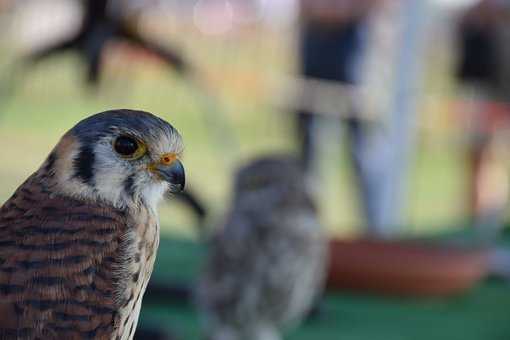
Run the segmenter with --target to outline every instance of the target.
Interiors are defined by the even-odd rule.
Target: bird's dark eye
[[[139,142],[135,138],[128,136],[120,136],[115,139],[113,146],[115,151],[120,155],[124,157],[133,159],[141,157],[145,152],[145,147]]]

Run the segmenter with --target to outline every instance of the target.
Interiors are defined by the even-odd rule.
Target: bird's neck
[[[159,243],[159,222],[153,212],[149,207],[144,206],[135,211],[131,211],[129,215],[133,218],[133,223],[135,227],[130,229],[124,237],[122,251],[119,255],[122,259],[122,265],[119,269],[118,274],[118,284],[116,292],[116,299],[120,309],[119,310],[120,319],[118,331],[121,339],[132,339],[137,323],[142,303],[142,299],[152,272]]]

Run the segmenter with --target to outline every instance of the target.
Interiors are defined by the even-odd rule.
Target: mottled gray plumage
[[[208,259],[198,290],[198,303],[204,315],[204,326],[208,340],[279,340],[281,332],[300,321],[321,292],[325,275],[326,257],[326,243],[316,215],[316,210],[306,184],[305,176],[294,159],[282,156],[274,156],[256,160],[240,170],[236,178],[232,207],[226,218],[225,225],[211,241]]]

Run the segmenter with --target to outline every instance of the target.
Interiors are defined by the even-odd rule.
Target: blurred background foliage
[[[288,111],[281,105],[287,78],[296,72],[295,21],[282,19],[277,25],[261,21],[244,22],[225,34],[207,34],[186,15],[188,8],[173,14],[171,5],[162,10],[145,11],[139,23],[143,32],[180,51],[197,69],[201,79],[213,95],[222,117],[211,116],[210,107],[189,83],[152,56],[122,43],[107,45],[103,79],[98,89],[87,88],[82,81],[85,70],[78,56],[72,53],[57,55],[27,70],[21,69],[22,77],[10,78],[18,71],[16,63],[19,57],[45,40],[49,41],[73,32],[74,25],[67,25],[77,10],[71,1],[60,0],[33,2],[29,1],[2,14],[4,28],[0,43],[0,74],[4,80],[15,79],[9,87],[3,81],[3,95],[0,100],[0,134],[4,143],[0,150],[0,201],[5,200],[22,181],[39,166],[59,137],[79,120],[93,113],[112,108],[138,108],[156,113],[174,124],[183,135],[186,145],[184,160],[192,189],[199,193],[210,208],[214,217],[220,216],[228,199],[233,171],[240,161],[268,151],[295,150],[292,121]],[[455,97],[451,76],[452,57],[448,34],[434,36],[435,41],[427,46],[426,76],[419,112],[419,130],[418,145],[412,158],[410,182],[406,204],[406,232],[413,234],[436,232],[462,224],[466,215],[466,174],[462,130],[450,113]],[[336,234],[350,235],[359,232],[362,223],[353,186],[351,166],[346,158],[346,147],[337,134],[340,124],[333,123],[325,131],[328,143],[321,167],[323,176],[318,188],[322,217],[329,231]],[[164,205],[161,215],[164,229],[192,236],[190,215],[178,207],[178,202]],[[220,120],[218,128],[209,124],[210,120]]]

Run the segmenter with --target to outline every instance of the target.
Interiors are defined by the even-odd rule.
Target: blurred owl
[[[316,208],[307,187],[305,176],[295,159],[285,156],[269,156],[257,160],[240,169],[236,177],[232,206],[222,229],[211,240],[210,251],[198,289],[198,305],[203,314],[206,339],[211,340],[278,340],[286,329],[300,322],[321,292],[325,276],[326,262],[326,241],[316,216]]]

